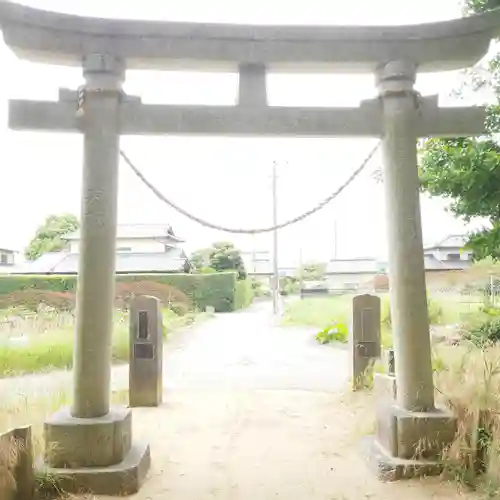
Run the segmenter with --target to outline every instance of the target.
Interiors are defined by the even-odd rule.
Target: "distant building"
[[[431,288],[441,288],[459,283],[464,270],[468,269],[472,262],[472,252],[463,248],[467,240],[466,236],[456,235],[451,235],[435,244],[428,246],[424,249],[424,262],[427,285]],[[374,279],[380,275],[387,274],[389,263],[372,258],[361,258],[359,259],[336,259],[329,262],[327,268],[326,275],[329,288],[335,290],[348,290],[353,291],[373,288]]]
[[[168,273],[188,271],[190,267],[189,261],[185,252],[179,245],[184,241],[176,236],[170,226],[166,225],[119,225],[117,229],[116,248],[116,274],[151,273]],[[69,249],[62,252],[54,252],[45,254],[35,261],[27,263],[15,270],[15,274],[76,274],[78,270],[81,236],[80,231],[76,231],[66,237]]]
[[[247,274],[254,276],[265,275],[272,274],[272,262],[271,253],[266,250],[256,250],[254,251],[242,251],[241,254],[245,267]]]
[[[437,243],[424,249],[424,255],[428,266],[433,266],[436,270],[447,269],[465,269],[470,267],[473,252],[469,250],[465,250],[464,247],[467,241],[466,237],[459,235],[452,235]]]
[[[16,260],[16,256],[17,252],[13,250],[4,247],[0,247],[0,273],[10,272],[11,269],[15,266]]]

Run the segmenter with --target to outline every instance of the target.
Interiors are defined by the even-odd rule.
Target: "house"
[[[0,273],[4,272],[8,272],[12,269],[15,264],[16,251],[4,247],[0,247]]]
[[[330,261],[327,265],[325,274],[328,288],[332,290],[337,290],[354,291],[365,288],[372,288],[371,284],[376,276],[387,272],[387,264],[379,261],[373,258],[360,258],[358,259],[335,259]]]
[[[184,272],[190,269],[189,261],[185,252],[179,245],[184,241],[176,236],[169,225],[142,225],[119,225],[117,229],[116,248],[116,274],[155,273],[163,273]],[[48,253],[43,255],[34,262],[27,263],[15,271],[16,274],[77,274],[81,242],[81,233],[77,231],[65,237],[68,242],[68,251]]]
[[[457,235],[452,235],[434,244],[424,248],[424,262],[427,287],[432,288],[437,288],[441,289],[460,285],[466,278],[464,271],[470,267],[472,262],[472,252],[463,248],[467,240],[465,236]],[[361,258],[359,259],[336,259],[329,262],[326,271],[326,279],[330,289],[352,291],[373,289],[375,277],[387,274],[389,263],[372,258]]]
[[[466,237],[462,235],[451,235],[437,243],[424,248],[424,256],[426,268],[426,281],[429,288],[445,289],[464,284],[467,279],[466,271],[472,264],[473,251],[464,248],[467,241]]]
[[[434,267],[439,270],[444,264],[446,268],[466,269],[471,265],[473,252],[464,248],[467,241],[466,237],[458,235],[452,235],[439,242],[424,249],[424,255],[430,265],[433,261],[435,262]]]
[[[242,251],[241,254],[245,267],[247,274],[255,277],[262,276],[266,276],[272,273],[272,262],[271,253],[266,250],[256,250],[252,251]]]

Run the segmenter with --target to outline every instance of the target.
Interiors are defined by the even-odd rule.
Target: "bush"
[[[478,312],[469,315],[464,325],[462,325],[462,337],[466,340],[471,342],[476,346],[482,348],[490,344],[497,344],[500,340],[500,308],[486,306],[481,308]]]
[[[213,306],[217,312],[228,312],[234,310],[236,287],[236,272],[225,272],[210,274],[164,274],[116,275],[117,283],[153,282],[171,286],[184,293],[191,301],[193,305],[201,310],[205,310],[207,306]],[[58,292],[75,292],[77,283],[76,276],[70,276],[54,275],[50,276],[34,275],[8,275],[0,277],[0,296],[22,290],[31,289]]]
[[[120,282],[116,284],[115,296],[117,307],[124,310],[128,310],[133,297],[141,295],[152,296],[160,300],[162,306],[172,310],[174,303],[178,311],[182,311],[185,315],[192,307],[192,302],[186,294],[177,289],[172,286],[152,281],[139,281],[137,282]]]
[[[441,324],[443,317],[443,310],[439,303],[431,298],[427,298],[428,309],[429,323],[432,325],[436,325]],[[391,319],[391,310],[389,298],[388,296],[385,296],[382,301],[381,306],[381,321],[383,325],[390,328],[392,324]]]
[[[235,295],[234,302],[235,300],[234,307],[235,310],[246,308],[252,304],[254,296],[254,293],[251,280],[246,279],[244,280],[240,280],[236,282]]]
[[[34,289],[26,289],[17,291],[4,295],[0,295],[0,309],[7,309],[17,307],[21,307],[26,310],[31,312],[35,312],[39,309],[40,305],[45,305],[59,312],[65,312],[74,310],[75,306],[75,294],[70,292],[58,292]]]
[[[348,343],[349,332],[348,328],[345,324],[336,322],[328,326],[317,334],[316,339],[320,344],[326,344],[334,342]]]

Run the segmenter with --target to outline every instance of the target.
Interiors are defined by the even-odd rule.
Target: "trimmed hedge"
[[[236,282],[234,306],[234,310],[243,309],[248,307],[252,304],[254,296],[254,292],[251,280],[247,279],[245,280],[241,280]]]
[[[148,281],[160,283],[172,286],[186,294],[192,301],[195,306],[204,311],[208,305],[214,307],[216,312],[229,312],[235,310],[237,281],[237,274],[232,272],[209,274],[158,274],[116,275],[117,282],[127,282]],[[0,277],[0,295],[9,294],[20,290],[31,289],[44,290],[56,292],[76,292],[77,277],[73,275],[5,275]]]

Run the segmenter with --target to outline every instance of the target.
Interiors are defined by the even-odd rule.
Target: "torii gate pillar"
[[[45,463],[49,472],[57,476],[64,491],[75,492],[88,490],[100,494],[131,494],[137,492],[150,465],[149,445],[132,442],[132,411],[122,407],[110,407],[111,354],[114,300],[119,148],[119,122],[125,66],[122,61],[112,56],[91,55],[84,58],[83,71],[86,82],[79,112],[84,134],[84,153],[81,219],[82,245],[80,253],[77,298],[77,320],[74,355],[74,391],[72,407],[60,410],[45,423]]]
[[[388,239],[391,316],[395,348],[396,376],[396,399],[392,398],[392,380],[389,380],[388,398],[383,398],[379,401],[377,438],[372,444],[370,454],[382,479],[395,479],[423,474],[434,474],[440,470],[439,459],[444,447],[453,440],[455,433],[455,420],[451,414],[435,407],[424,261],[417,161],[417,128],[420,98],[413,88],[416,76],[416,65],[403,61],[396,61],[381,67],[377,73],[377,83],[382,107],[384,180]]]

